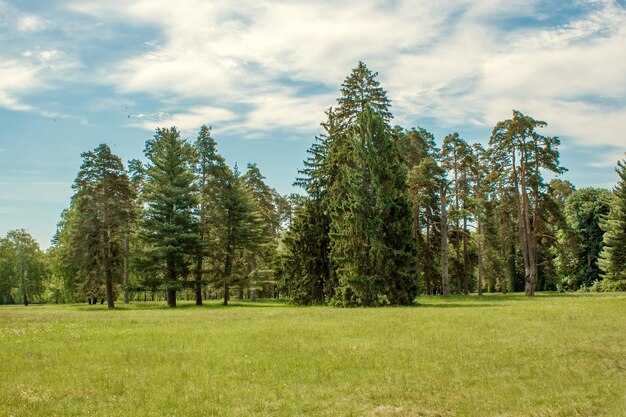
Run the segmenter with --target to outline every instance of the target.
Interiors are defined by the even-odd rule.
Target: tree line
[[[0,240],[0,302],[32,301],[106,303],[111,309],[123,294],[123,301],[163,299],[173,308],[181,297],[192,298],[200,306],[207,298],[221,298],[226,305],[232,294],[240,298],[281,297],[298,304],[327,304],[345,306],[411,305],[417,295],[523,291],[528,297],[541,290],[626,290],[626,175],[623,160],[617,163],[618,182],[613,191],[596,188],[576,189],[570,182],[557,178],[567,170],[559,164],[559,138],[540,134],[546,123],[514,110],[511,118],[497,123],[487,144],[468,143],[456,132],[445,137],[439,148],[433,135],[423,128],[392,126],[391,102],[372,71],[361,61],[344,80],[336,106],[326,109],[326,119],[296,182],[306,194],[283,196],[268,185],[256,164],[248,164],[244,174],[224,161],[208,126],[202,126],[194,142],[182,138],[176,127],[157,129],[153,138],[145,141],[145,162],[136,159],[124,164],[105,143],[81,155],[83,161],[75,180],[70,206],[63,212],[50,248],[45,254],[25,230],[14,230]]]

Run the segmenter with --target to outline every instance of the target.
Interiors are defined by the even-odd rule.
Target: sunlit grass
[[[340,309],[324,307],[295,307],[276,302],[237,303],[225,308],[214,302],[200,309],[187,303],[172,311],[159,303],[139,303],[109,311],[98,305],[0,307],[0,416],[481,416],[622,416],[626,414],[626,293],[579,296],[541,295],[530,300],[520,295],[488,295],[484,297],[420,298],[418,306],[408,308]]]

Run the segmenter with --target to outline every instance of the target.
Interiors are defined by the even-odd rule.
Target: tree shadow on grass
[[[193,301],[178,301],[176,307],[172,308],[167,306],[166,301],[150,301],[146,302],[140,301],[136,301],[129,304],[116,303],[115,309],[109,310],[106,305],[71,304],[72,309],[80,311],[138,311],[161,310],[179,311],[182,310],[219,310],[233,308],[282,308],[292,306],[285,301],[279,300],[261,300],[257,301],[237,300],[231,300],[227,306],[223,305],[221,300],[203,301],[203,305],[197,306]]]
[[[420,308],[473,308],[492,307],[490,308],[498,307],[502,307],[504,306],[496,303],[485,302],[483,303],[474,303],[468,302],[464,303],[444,302],[433,304],[426,304],[418,303],[413,307]]]

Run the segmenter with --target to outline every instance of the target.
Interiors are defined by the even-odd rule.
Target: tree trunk
[[[442,275],[442,293],[444,297],[449,297],[450,293],[450,285],[448,271],[448,238],[446,207],[445,203],[446,197],[445,185],[441,182],[440,187],[441,213],[441,253]]]
[[[431,272],[431,262],[430,239],[430,226],[427,222],[426,231],[426,251],[424,277],[426,288],[426,295],[432,295],[432,288],[431,279],[432,281]]]
[[[483,278],[483,244],[482,227],[481,222],[479,219],[477,223],[478,233],[478,286],[477,290],[479,296],[482,296]]]
[[[454,265],[454,272],[456,284],[456,294],[461,294],[462,290],[461,274],[460,249],[460,239],[459,226],[457,226],[456,231],[456,238],[454,241],[456,257],[455,257],[453,265]]]
[[[114,303],[113,292],[113,284],[112,269],[109,264],[109,267],[105,269],[106,291],[107,306],[111,309],[115,307]]]
[[[176,307],[177,303],[176,291],[175,286],[177,279],[176,271],[174,269],[175,263],[171,257],[167,257],[169,258],[166,262],[166,267],[168,271],[168,278],[166,283],[167,293],[166,297],[168,307],[172,307],[172,308]]]
[[[232,259],[231,260],[232,255],[230,247],[228,248],[225,262],[224,273],[224,296],[223,305],[227,306],[229,299],[229,289]]]
[[[123,274],[124,296],[124,304],[129,304],[129,245],[129,238],[127,232],[124,236],[124,246],[123,269]]]
[[[203,255],[201,250],[197,257],[196,264],[196,268],[195,275],[196,273],[195,287],[195,305],[200,306],[203,304],[202,299],[202,282],[203,260]]]
[[[106,297],[108,309],[112,309],[116,306],[114,305],[113,290],[113,275],[111,262],[109,248],[109,244],[108,231],[105,235],[105,239],[104,246],[105,246],[104,253],[103,265],[105,277]]]
[[[170,289],[168,289],[167,292],[167,305],[170,307],[176,307],[176,290]]]
[[[468,260],[467,237],[467,219],[464,215],[463,222],[463,268],[462,272],[463,282],[463,290],[465,295],[469,295],[469,289],[468,284],[469,278],[468,274],[469,274],[468,266],[469,262]]]
[[[28,306],[29,305],[27,293],[25,284],[25,280],[24,275],[25,275],[24,266],[24,262],[22,253],[20,253],[20,279],[24,306]]]
[[[461,294],[462,288],[461,278],[460,245],[460,227],[459,216],[460,212],[459,195],[458,166],[458,156],[455,148],[454,157],[454,163],[453,167],[454,173],[454,183],[455,211],[455,216],[456,238],[454,241],[456,257],[454,264],[454,270],[456,285],[456,294]]]

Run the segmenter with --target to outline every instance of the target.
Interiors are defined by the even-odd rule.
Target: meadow
[[[0,306],[0,416],[392,416],[626,416],[626,293],[605,294],[542,294],[530,299],[518,294],[442,298],[420,297],[416,306],[399,308],[343,309],[324,307],[296,307],[274,301],[236,302],[226,308],[214,302],[201,307],[185,304],[170,310],[161,303],[135,303],[109,311],[103,306],[65,305]]]

